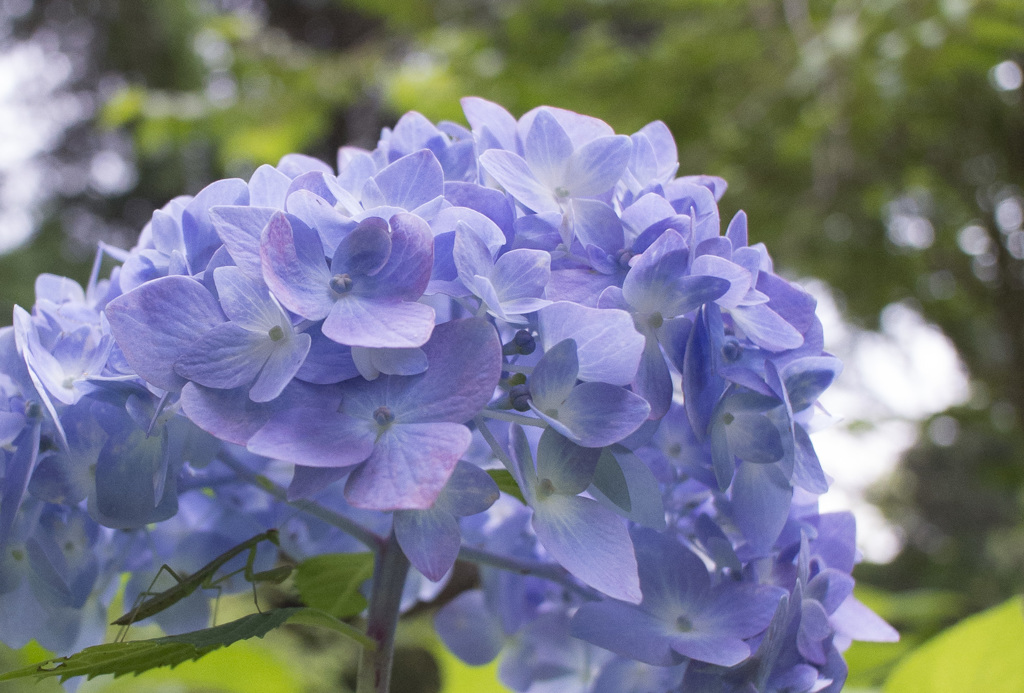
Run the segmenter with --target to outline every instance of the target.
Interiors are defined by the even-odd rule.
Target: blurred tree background
[[[924,434],[873,498],[899,533],[903,546],[891,563],[858,567],[860,584],[876,589],[873,603],[906,634],[902,648],[866,652],[855,682],[877,682],[898,652],[956,619],[1022,592],[1024,577],[1024,82],[1024,3],[1015,0],[119,0],[5,0],[0,11],[0,52],[34,50],[39,75],[55,85],[25,106],[56,124],[53,136],[21,166],[1,172],[0,190],[31,170],[36,178],[33,240],[0,256],[0,319],[8,322],[12,303],[31,305],[33,277],[46,270],[85,279],[97,240],[127,247],[154,209],[221,176],[247,177],[258,165],[297,150],[331,161],[341,143],[373,147],[380,130],[412,108],[432,119],[462,120],[458,97],[473,94],[500,102],[516,115],[543,103],[597,115],[625,134],[661,118],[677,137],[682,173],[720,174],[731,184],[722,204],[725,219],[742,206],[750,216],[753,239],[765,242],[788,275],[827,281],[845,320],[859,329],[877,330],[887,307],[903,305],[939,328],[954,344],[970,383],[970,400],[921,423]]]

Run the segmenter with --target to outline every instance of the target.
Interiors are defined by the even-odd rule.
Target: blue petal
[[[374,178],[386,204],[411,211],[423,204],[443,194],[444,174],[440,164],[432,152],[424,149],[399,159],[380,171]]]
[[[630,138],[622,135],[597,138],[584,145],[572,154],[567,167],[565,181],[572,197],[593,197],[601,194],[613,187],[625,171],[629,161],[632,145]]]
[[[224,323],[212,329],[182,352],[175,364],[175,372],[182,377],[208,387],[230,389],[251,383],[260,372],[275,347],[268,334],[249,331],[233,323]]]
[[[281,303],[290,310],[310,320],[320,320],[328,316],[333,302],[333,293],[330,287],[331,276],[323,252],[322,244],[314,231],[298,223],[292,224],[283,213],[276,213],[262,232],[261,253],[264,280]]]
[[[733,485],[733,516],[753,550],[759,554],[766,554],[771,548],[786,522],[793,493],[792,488],[776,466],[741,462],[737,470]]]
[[[631,315],[624,311],[592,308],[561,300],[539,311],[541,341],[546,351],[565,339],[573,339],[576,344],[579,363],[578,377],[585,381],[599,381],[615,385],[628,385],[634,379],[646,340],[635,329]]]
[[[591,484],[601,451],[600,449],[581,447],[552,429],[545,429],[538,443],[536,473],[542,484],[545,479],[550,483],[555,493],[574,496],[582,492]]]
[[[260,240],[263,230],[276,212],[276,208],[237,206],[220,206],[211,208],[210,215],[213,225],[232,259],[242,272],[251,278],[262,280],[262,266],[260,256]]]
[[[528,381],[533,403],[538,409],[546,412],[550,409],[557,409],[568,397],[576,383],[579,368],[578,364],[576,343],[571,339],[564,339],[546,350],[544,355],[535,367]]]
[[[253,453],[296,464],[311,467],[346,467],[360,463],[370,455],[374,448],[375,433],[373,424],[333,411],[308,407],[296,407],[280,411],[272,415],[267,423],[248,440],[247,447]]]
[[[581,497],[553,494],[535,504],[533,524],[539,540],[554,559],[580,580],[609,596],[633,603],[640,603],[641,594],[633,546],[622,519],[593,500]]]
[[[414,567],[429,579],[435,582],[439,581],[453,566],[459,551],[461,540],[458,524],[451,514],[436,508],[421,510],[399,510],[395,512],[393,526],[396,537],[402,549]]]
[[[567,166],[574,149],[573,144],[563,128],[549,111],[541,109],[536,115],[525,138],[524,145],[524,158],[535,178],[549,190],[564,185],[567,179]]]
[[[179,390],[186,380],[174,371],[174,362],[201,336],[224,320],[219,304],[205,288],[193,279],[181,276],[170,276],[151,281],[111,301],[105,311],[111,330],[128,363],[139,376],[156,386],[166,390]]]
[[[487,609],[482,590],[469,590],[460,594],[438,611],[434,619],[434,627],[446,647],[463,661],[472,666],[480,666],[493,660],[502,649],[504,642],[504,634],[498,619]]]
[[[600,447],[620,441],[638,429],[647,420],[651,406],[641,397],[630,391],[605,383],[591,382],[579,384],[558,408],[556,419],[571,431],[574,442],[587,447]]]
[[[558,212],[560,208],[551,190],[536,179],[529,166],[523,158],[509,151],[491,149],[482,153],[479,158],[480,165],[510,194],[525,207],[535,212]]]

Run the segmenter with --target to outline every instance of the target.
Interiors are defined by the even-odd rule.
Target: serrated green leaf
[[[506,470],[502,469],[494,469],[486,471],[496,483],[501,491],[514,497],[525,505],[526,502],[521,490],[512,474]]]
[[[376,644],[362,632],[316,609],[304,607],[289,607],[249,615],[226,624],[187,633],[146,640],[109,643],[90,647],[70,656],[51,659],[37,664],[0,675],[0,681],[29,677],[46,678],[59,676],[61,683],[75,676],[85,676],[89,679],[111,673],[115,678],[127,674],[137,674],[160,667],[173,667],[189,660],[195,660],[209,653],[242,640],[263,636],[288,621],[335,630],[370,648]]]
[[[261,637],[286,621],[303,608],[293,607],[252,614],[226,624],[188,633],[147,640],[109,643],[86,648],[80,652],[72,655],[53,659],[0,676],[0,681],[32,676],[39,678],[60,677],[61,683],[75,676],[85,676],[90,679],[96,676],[110,674],[116,677],[126,674],[137,674],[157,667],[174,666],[186,661],[196,659],[210,652],[238,641],[254,637]]]
[[[951,693],[965,691],[984,691],[988,693],[1014,693],[1024,690],[1024,602],[1018,597],[986,611],[968,618],[943,632],[901,661],[887,681],[884,689],[885,693]]]
[[[338,619],[353,617],[362,612],[367,606],[366,598],[358,591],[363,582],[372,576],[374,564],[373,553],[341,553],[316,556],[302,561],[296,568],[295,585],[304,601],[308,606],[321,610]]]

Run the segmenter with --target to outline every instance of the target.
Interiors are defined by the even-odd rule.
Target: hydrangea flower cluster
[[[847,671],[840,653],[853,640],[891,640],[896,633],[852,596],[855,528],[849,513],[819,514],[816,499],[829,487],[808,434],[823,414],[816,401],[841,370],[837,359],[825,352],[813,297],[776,274],[764,245],[748,243],[747,218],[740,211],[722,231],[717,204],[726,182],[713,176],[678,176],[677,148],[666,126],[657,121],[626,137],[596,118],[539,106],[517,120],[496,103],[464,98],[468,128],[408,112],[372,151],[343,147],[336,166],[294,154],[243,179],[220,180],[155,212],[132,251],[102,248],[87,288],[51,274],[38,277],[33,311],[16,308],[13,327],[0,330],[0,639],[15,648],[33,637],[59,654],[98,641],[121,571],[132,571],[129,600],[162,562],[187,571],[266,527],[281,526],[281,546],[292,559],[396,543],[413,567],[401,606],[436,595],[458,557],[480,564],[480,584],[440,608],[435,627],[454,654],[475,665],[501,657],[501,679],[516,692],[665,693],[672,691],[837,691]],[[208,615],[204,596],[156,616],[168,631],[201,627]],[[119,263],[104,280],[99,274],[106,255]]]

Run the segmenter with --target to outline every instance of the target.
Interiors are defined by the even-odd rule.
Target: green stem
[[[363,648],[360,660],[356,693],[389,693],[390,680],[393,661],[395,638],[402,594],[410,565],[393,532],[376,555],[373,582],[369,603],[367,634],[377,645],[375,650]]]
[[[486,550],[463,545],[458,554],[459,559],[493,567],[525,575],[531,575],[552,581],[590,600],[600,599],[600,595],[591,588],[578,584],[567,571],[557,565],[496,554]]]

